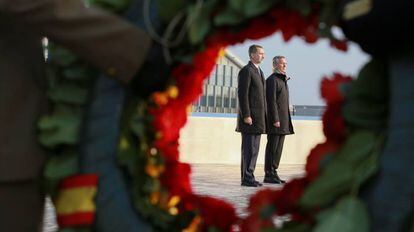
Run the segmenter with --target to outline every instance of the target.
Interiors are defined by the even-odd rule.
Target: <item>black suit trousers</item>
[[[255,181],[254,172],[259,151],[260,142],[261,134],[253,134],[241,133],[242,137],[241,152],[241,181],[243,182],[247,182],[251,183],[251,182]]]
[[[265,177],[274,177],[277,173],[277,168],[278,168],[282,153],[285,136],[286,135],[276,134],[268,134],[267,137],[267,141],[265,155]]]

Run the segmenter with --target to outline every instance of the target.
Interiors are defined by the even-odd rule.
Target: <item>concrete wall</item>
[[[180,160],[189,163],[205,163],[228,164],[240,164],[241,141],[241,137],[240,133],[235,132],[236,118],[191,117],[189,117],[187,125],[181,130],[180,147]],[[305,164],[307,155],[312,148],[317,144],[325,140],[322,130],[322,122],[315,120],[294,120],[293,123],[295,131],[294,135],[286,136],[282,157],[281,164]],[[262,135],[259,156],[257,162],[259,164],[264,164],[264,153],[267,139],[266,135]]]

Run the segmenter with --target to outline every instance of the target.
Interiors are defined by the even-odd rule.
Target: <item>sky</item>
[[[265,58],[260,66],[266,77],[270,75],[272,71],[271,59],[277,55],[282,55],[286,57],[287,64],[287,74],[291,79],[288,81],[290,94],[290,104],[295,105],[326,105],[321,98],[319,89],[320,81],[323,76],[331,75],[334,72],[339,72],[346,75],[356,76],[361,68],[371,57],[362,51],[357,44],[351,42],[347,52],[339,51],[329,45],[329,40],[320,40],[316,43],[312,44],[308,44],[301,39],[296,37],[287,42],[284,42],[279,32],[273,35],[260,40],[253,41],[249,40],[242,44],[228,47],[228,49],[246,63],[249,61],[248,52],[248,47],[253,44],[258,44],[264,47],[265,53]]]

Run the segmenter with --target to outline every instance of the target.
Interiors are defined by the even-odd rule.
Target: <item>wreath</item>
[[[318,145],[310,152],[306,166],[306,176],[290,181],[280,190],[266,189],[258,192],[251,199],[248,218],[242,219],[237,217],[233,206],[221,200],[193,193],[190,182],[190,165],[179,162],[178,142],[180,129],[186,124],[189,105],[202,93],[202,84],[213,68],[216,60],[226,46],[241,43],[248,39],[259,39],[280,31],[286,42],[296,35],[309,43],[314,43],[320,38],[328,38],[334,48],[345,51],[348,43],[335,37],[331,32],[338,20],[336,1],[312,0],[229,0],[225,1],[211,0],[186,1],[182,0],[160,0],[152,2],[147,1],[143,4],[144,12],[154,11],[176,36],[175,41],[165,36],[159,38],[160,42],[168,43],[167,52],[174,66],[166,91],[155,92],[148,98],[133,97],[119,84],[97,71],[62,47],[49,44],[49,98],[53,105],[53,112],[39,120],[39,140],[50,151],[49,159],[44,173],[46,190],[51,195],[57,211],[57,217],[61,231],[152,231],[234,231],[236,227],[244,231],[308,231],[313,228],[319,231],[331,231],[346,224],[349,228],[362,230],[369,227],[369,218],[363,203],[358,196],[360,189],[378,170],[378,155],[382,148],[385,135],[383,131],[387,117],[387,107],[383,104],[387,99],[387,78],[382,71],[385,66],[381,60],[373,60],[364,67],[356,80],[338,73],[323,79],[320,91],[328,106],[323,116],[323,129],[327,141]],[[89,0],[88,4],[99,6],[122,16],[140,5],[133,2],[116,0]],[[278,226],[274,225],[274,217],[286,215],[291,219]],[[147,30],[155,38],[157,34],[151,28],[151,22],[146,20]]]

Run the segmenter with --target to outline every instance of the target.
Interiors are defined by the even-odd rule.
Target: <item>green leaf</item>
[[[283,224],[283,228],[273,230],[273,231],[278,232],[306,232],[310,231],[310,228],[308,224],[303,224],[298,222],[290,221]]]
[[[245,1],[243,7],[243,11],[244,15],[250,18],[264,13],[268,10],[269,10],[272,5],[275,4],[275,1],[263,0],[247,0],[249,1]]]
[[[374,148],[375,148],[378,136],[376,133],[366,130],[360,130],[351,134],[345,142],[342,148],[337,154],[337,158],[356,166],[360,161],[360,160],[365,158],[369,156]]]
[[[377,172],[379,167],[379,163],[378,161],[379,159],[380,149],[373,151],[370,156],[366,159],[361,161],[356,168],[354,172],[354,183],[355,187],[358,187],[371,177]]]
[[[353,197],[346,197],[341,200],[336,206],[335,208],[326,210],[318,214],[317,219],[318,223],[313,231],[318,232],[333,232],[331,231],[340,232],[369,232],[369,217],[366,209],[364,204],[357,198]]]
[[[245,2],[250,0],[230,0],[228,1],[229,5],[229,9],[231,9],[237,12],[243,13],[243,7]]]
[[[312,207],[325,205],[331,202],[340,195],[353,190],[358,190],[360,185],[376,172],[377,168],[377,159],[383,140],[381,136],[370,131],[364,130],[360,130],[351,134],[341,149],[335,154],[333,154],[329,162],[325,164],[325,168],[322,172],[320,177],[310,184],[300,201],[300,203],[305,207]]]
[[[51,89],[48,94],[51,99],[55,102],[60,102],[79,105],[83,105],[86,101],[87,97],[87,90],[76,85],[65,84],[65,85],[56,86],[56,87]]]
[[[45,116],[39,120],[38,127],[41,131],[39,137],[40,143],[47,147],[52,148],[60,144],[69,144],[71,145],[76,144],[78,137],[78,132],[81,122],[80,115],[66,114],[59,114],[61,115]]]
[[[94,74],[91,70],[91,69],[86,66],[81,66],[77,65],[77,66],[65,68],[63,71],[63,76],[69,79],[75,80],[86,79],[88,80]]]
[[[74,174],[78,172],[78,154],[73,151],[71,152],[67,152],[66,154],[62,155],[53,155],[48,158],[45,169],[44,173],[45,177],[52,179],[60,179]]]
[[[385,130],[388,114],[388,106],[389,92],[387,63],[377,59],[373,59],[364,66],[359,73],[358,78],[354,81],[349,94],[348,99],[344,107],[343,112],[344,117],[347,123],[356,127],[378,130]]]
[[[112,12],[119,12],[125,10],[129,6],[130,0],[87,0],[87,3],[91,5],[97,6]]]
[[[302,14],[300,15],[306,16],[310,14],[312,10],[311,2],[308,0],[288,0],[290,1],[286,1],[286,7],[300,12]]]
[[[259,212],[260,218],[264,219],[267,218],[271,218],[274,213],[275,213],[276,207],[273,205],[267,205],[263,206],[260,210],[260,214]]]
[[[376,140],[374,145],[372,149],[369,153],[370,153],[369,156],[358,162],[355,169],[354,174],[354,181],[355,187],[357,187],[364,183],[365,181],[371,177],[378,171],[379,165],[379,157],[383,147],[384,141],[385,136],[381,134],[376,136]]]
[[[52,198],[52,199],[56,197],[57,192],[59,183],[62,178],[72,175],[78,172],[78,156],[76,152],[72,150],[67,149],[65,154],[54,154],[49,156],[45,166],[44,172],[43,173],[45,182],[44,184],[45,190]]]
[[[210,18],[205,16],[206,15],[199,14],[194,17],[189,29],[189,39],[192,44],[197,44],[201,42],[205,37],[208,33],[211,27],[211,25]]]
[[[316,206],[320,206],[328,204],[331,202],[339,195],[350,189],[352,185],[353,169],[354,168],[347,163],[339,162],[335,159],[332,163],[327,166],[325,171],[321,175],[320,177],[310,184],[308,188],[305,191],[299,203],[302,206],[306,208],[311,208]]]
[[[72,53],[70,51],[60,47],[57,47],[51,44],[49,47],[48,52],[49,50],[49,57],[48,61],[50,61],[55,64],[65,67],[66,67],[74,63],[78,58]]]
[[[173,0],[175,1],[167,0],[161,0],[157,1],[157,11],[160,16],[166,21],[168,22],[169,21],[183,10],[187,5],[187,1],[181,0]]]
[[[243,21],[244,19],[242,15],[233,9],[227,8],[214,17],[214,24],[218,26],[235,25],[236,25]]]

